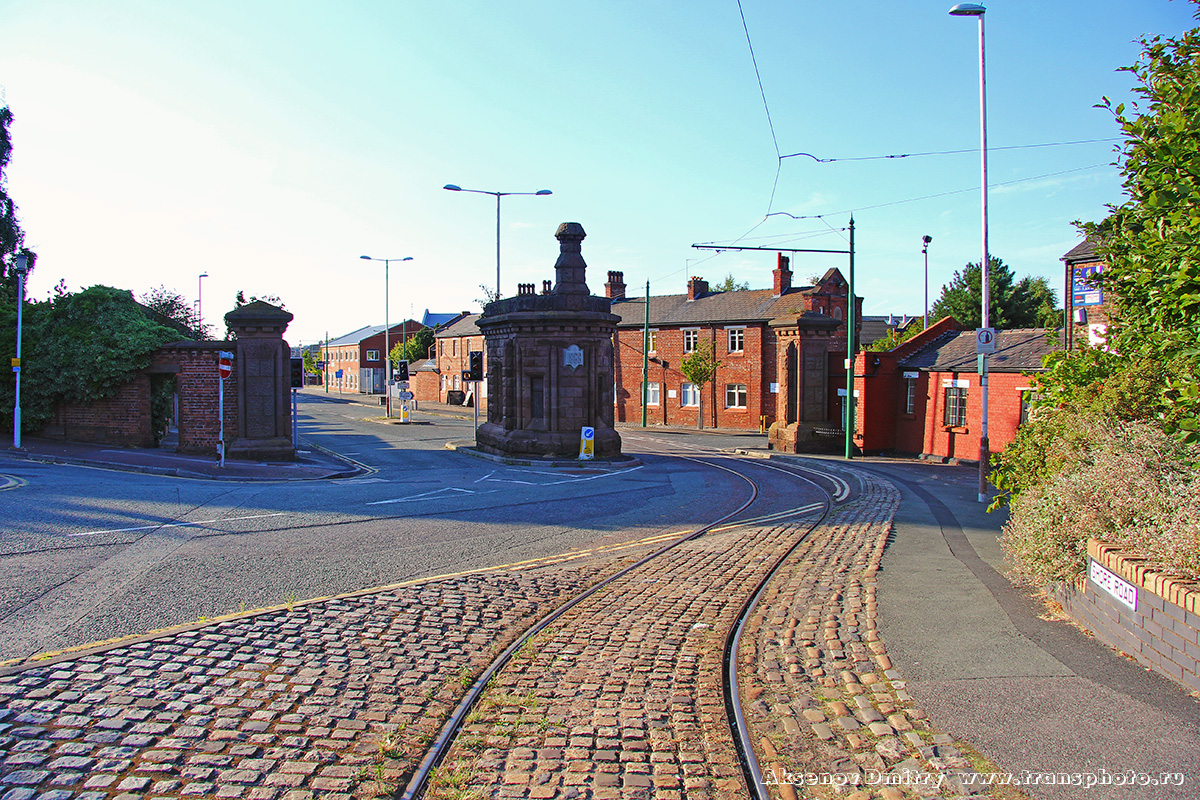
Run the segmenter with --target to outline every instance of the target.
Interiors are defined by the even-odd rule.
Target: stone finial
[[[553,294],[578,294],[591,295],[585,281],[586,263],[581,254],[581,243],[586,234],[582,226],[574,222],[564,222],[557,228],[556,237],[560,243],[560,255],[555,265],[556,275],[556,282],[553,290]]]

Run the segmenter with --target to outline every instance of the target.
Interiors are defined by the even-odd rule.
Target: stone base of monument
[[[294,448],[291,439],[281,437],[258,439],[237,439],[230,443],[226,452],[226,457],[232,459],[271,462],[287,462],[294,461],[296,457]]]
[[[563,432],[523,429],[507,430],[501,425],[486,423],[476,431],[476,447],[482,452],[500,456],[521,458],[564,459],[577,458],[580,450],[580,432]],[[616,431],[610,428],[596,428],[593,443],[593,452],[596,459],[613,459],[621,456],[621,440]]]

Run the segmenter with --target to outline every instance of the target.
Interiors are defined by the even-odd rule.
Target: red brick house
[[[616,422],[640,422],[642,410],[643,326],[649,314],[647,422],[655,425],[696,426],[702,404],[705,427],[766,431],[769,426],[836,420],[841,415],[837,387],[845,385],[847,283],[838,269],[831,269],[813,286],[793,287],[788,258],[780,254],[771,289],[713,293],[703,278],[691,277],[686,293],[645,298],[626,297],[622,272],[610,272],[605,294],[613,300],[611,312],[620,317],[614,350],[615,414]],[[679,370],[680,360],[703,340],[710,342],[719,364],[714,380],[703,387],[704,398]]]
[[[385,342],[384,325],[364,327],[324,344],[322,348],[325,369],[323,377],[326,385],[332,390],[376,394],[384,394]],[[412,319],[391,325],[386,338],[386,346],[393,347],[404,338],[405,334],[410,337],[426,326]]]
[[[857,402],[855,444],[866,453],[894,452],[938,459],[978,460],[982,407],[974,331],[966,331],[954,318],[946,317],[892,351],[858,353],[855,362],[855,387]],[[1041,372],[1043,356],[1062,349],[1061,333],[1044,329],[997,330],[995,352],[989,359],[989,451],[1000,452],[1014,439],[1018,426],[1025,418],[1031,389],[1030,373]]]
[[[484,368],[486,373],[487,362],[483,335],[476,323],[479,314],[469,314],[464,316],[436,332],[434,338],[434,350],[429,363],[422,365],[419,371],[421,376],[416,383],[415,399],[452,404],[461,404],[472,387],[462,382],[461,375],[468,367],[468,353],[473,350],[484,352]],[[480,396],[478,404],[480,409],[486,409],[486,380],[479,383]],[[424,376],[436,374],[436,381]]]

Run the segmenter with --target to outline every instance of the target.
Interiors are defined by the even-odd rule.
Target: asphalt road
[[[419,414],[411,425],[382,424],[378,408],[300,397],[301,439],[347,455],[375,470],[371,474],[348,480],[268,483],[241,483],[176,478],[6,460],[0,472],[16,479],[16,486],[0,493],[0,661],[191,621],[214,615],[542,557],[591,546],[637,540],[698,525],[737,506],[748,491],[741,480],[698,463],[646,452],[641,465],[615,470],[509,467],[445,449],[446,442],[472,440],[471,421]],[[625,451],[662,449],[631,434]]]

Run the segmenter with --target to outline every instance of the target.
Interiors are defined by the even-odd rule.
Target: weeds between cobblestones
[[[876,577],[899,502],[899,492],[890,484],[862,475],[863,491],[856,503],[841,508],[796,550],[773,580],[745,631],[739,656],[743,706],[758,732],[756,754],[774,796],[789,800],[796,797],[798,785],[811,796],[895,800],[906,797],[1023,797],[1012,786],[990,791],[971,783],[976,770],[995,771],[980,755],[931,728],[926,714],[915,706],[898,671],[893,668],[876,627]]]
[[[0,800],[218,797],[260,800],[344,799],[386,794],[408,779],[428,743],[461,695],[462,681],[479,673],[508,642],[563,599],[594,583],[611,565],[587,564],[567,569],[465,575],[377,592],[304,604],[34,666],[0,677]]]

